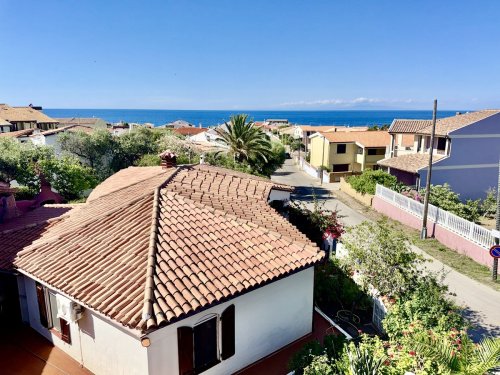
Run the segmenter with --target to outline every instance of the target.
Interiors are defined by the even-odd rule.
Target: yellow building
[[[316,168],[323,166],[334,172],[361,172],[367,169],[378,169],[377,161],[384,159],[386,151],[390,144],[390,134],[386,131],[358,131],[354,132],[338,131],[336,132],[318,132],[310,136],[310,164]]]

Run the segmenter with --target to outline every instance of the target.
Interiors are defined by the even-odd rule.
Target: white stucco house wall
[[[81,131],[82,132],[89,133],[93,131],[93,128],[87,126],[75,125],[69,125],[62,127],[46,131],[36,131],[28,137],[29,141],[36,145],[41,146],[48,146],[53,147],[56,155],[59,156],[62,152],[60,144],[58,141],[58,136],[63,133],[68,131],[73,132]]]
[[[313,324],[314,267],[325,255],[293,226],[268,205],[274,200],[289,201],[291,188],[265,179],[211,166],[172,166],[172,160],[163,155],[163,167],[130,167],[112,176],[93,191],[84,205],[55,220],[41,238],[19,252],[14,264],[18,272],[18,287],[23,321],[95,374],[175,375],[180,374],[229,374],[241,370],[312,332]]]
[[[135,332],[117,324],[112,320],[88,308],[84,308],[80,319],[69,323],[71,343],[64,342],[56,330],[48,329],[41,324],[39,315],[35,280],[25,275],[19,276],[20,296],[27,296],[22,301],[23,320],[38,332],[95,374],[173,375],[179,374],[178,327],[196,327],[198,323],[210,318],[217,318],[217,339],[221,341],[221,314],[229,306],[233,305],[235,310],[235,346],[234,355],[222,361],[218,352],[219,363],[203,372],[208,375],[213,374],[229,374],[244,368],[300,338],[304,337],[312,331],[312,323],[314,269],[312,267],[238,297],[168,326],[140,336]],[[49,288],[50,292],[71,300],[59,291]],[[142,339],[150,339],[149,347],[143,347]]]

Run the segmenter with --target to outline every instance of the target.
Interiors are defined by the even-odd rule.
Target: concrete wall
[[[372,206],[372,200],[374,196],[370,194],[366,194],[364,195],[354,190],[351,186],[344,178],[340,178],[340,190],[344,192],[359,201],[368,206]]]
[[[49,330],[41,325],[39,316],[35,280],[25,276],[19,276],[24,278],[24,290],[26,294],[27,306],[21,306],[22,311],[28,310],[28,316],[23,316],[23,320],[27,320],[30,326],[89,370],[96,374],[103,375],[127,374],[140,375],[147,374],[147,349],[141,346],[140,340],[125,329],[100,316],[89,309],[85,309],[82,318],[76,322],[70,323],[71,339],[71,344],[65,343]]]
[[[235,320],[236,328],[235,355],[202,373],[207,375],[222,374],[231,374],[268,355],[312,331],[314,269],[310,268],[291,276],[255,290],[222,304],[149,334],[151,345],[148,349],[149,365],[149,374],[158,375],[178,375],[177,327],[181,326],[192,326],[206,317],[215,314],[219,316],[225,308],[231,304],[235,304]]]
[[[428,225],[428,235],[436,238],[442,244],[459,253],[467,256],[479,263],[491,267],[492,265],[492,259],[487,250],[467,240],[463,237],[434,223],[433,221],[429,220]],[[418,230],[421,229],[422,223],[421,219],[397,207],[375,195],[372,202],[372,206],[375,210],[384,214],[391,218],[411,227]]]

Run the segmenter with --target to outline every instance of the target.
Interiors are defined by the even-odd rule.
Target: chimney
[[[15,189],[9,187],[9,185],[4,183],[0,181],[0,224],[5,220],[13,218],[19,216],[19,210],[17,209],[15,197],[14,195]]]
[[[161,160],[161,165],[163,169],[173,168],[177,166],[176,161],[176,154],[168,150],[165,151],[159,155]]]

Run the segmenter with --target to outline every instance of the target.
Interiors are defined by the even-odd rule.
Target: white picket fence
[[[428,219],[445,228],[488,250],[494,242],[494,238],[491,231],[483,227],[459,217],[449,212],[429,204],[428,213]],[[419,218],[423,218],[423,204],[413,199],[407,197],[383,186],[377,184],[376,189],[376,196],[414,215]]]

